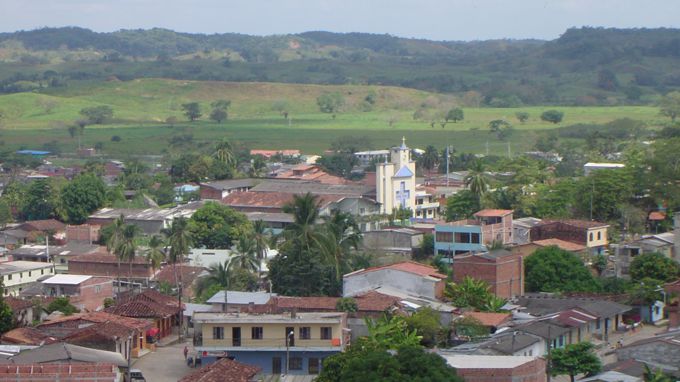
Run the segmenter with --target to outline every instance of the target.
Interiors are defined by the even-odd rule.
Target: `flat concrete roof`
[[[60,274],[51,277],[41,282],[47,284],[60,284],[73,285],[77,285],[93,277],[89,275]]]
[[[0,274],[7,274],[36,269],[46,268],[50,268],[54,266],[54,263],[44,262],[22,261],[11,261],[9,262],[0,263]]]

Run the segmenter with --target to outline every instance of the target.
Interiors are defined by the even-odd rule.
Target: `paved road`
[[[184,359],[183,350],[185,344],[191,349],[191,345],[188,341],[187,343],[177,343],[166,347],[158,347],[155,352],[147,354],[135,362],[132,367],[138,369],[140,369],[148,382],[165,382],[176,381],[196,370],[188,367]]]

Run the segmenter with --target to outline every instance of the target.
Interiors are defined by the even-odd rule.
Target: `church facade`
[[[416,210],[416,167],[415,162],[411,160],[411,151],[406,145],[405,138],[402,138],[402,146],[394,147],[390,150],[390,161],[377,164],[376,173],[376,191],[377,201],[380,203],[381,213],[386,214],[390,214],[395,210],[402,208]]]

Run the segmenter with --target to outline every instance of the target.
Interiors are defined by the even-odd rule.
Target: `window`
[[[601,325],[600,323],[600,319],[597,319],[596,322],[596,329],[598,329],[599,330]]]
[[[30,270],[28,273],[28,277],[31,277],[32,276],[32,272]]]
[[[308,374],[318,374],[319,372],[319,359],[317,358],[309,358],[308,363]]]
[[[360,215],[364,215],[366,211],[366,209],[362,207],[361,209],[360,207]]]
[[[23,278],[23,274],[21,271],[20,275],[20,279]]]
[[[224,339],[224,327],[213,327],[213,339],[220,339],[218,340]]]
[[[8,274],[8,280],[12,280],[12,274]]]
[[[96,285],[95,288],[95,293],[98,294],[101,292],[101,285]]]
[[[470,233],[462,232],[457,232],[459,233],[455,233],[455,242],[458,243],[470,243],[471,235]]]
[[[302,358],[300,357],[290,357],[289,364],[289,370],[302,370],[302,363],[303,365]]]
[[[592,231],[589,235],[589,241],[593,241],[594,239],[594,237]]]
[[[332,339],[332,327],[321,327],[320,332],[320,338],[323,340],[328,340]]]
[[[65,264],[66,262],[67,261],[63,258],[60,259],[60,264]]]
[[[300,327],[299,331],[300,335],[300,339],[305,340],[311,339],[311,328],[309,327]]]
[[[254,339],[260,340],[263,339],[263,327],[252,327],[251,330],[251,338]]]
[[[471,233],[471,240],[470,242],[475,244],[479,244],[480,242],[480,234],[478,233]]]
[[[44,269],[41,269],[41,275],[44,275]]]
[[[564,346],[564,336],[560,336],[559,339],[559,345],[560,347]]]
[[[453,242],[453,233],[451,232],[436,232],[436,241],[439,242],[446,242],[450,243]]]
[[[598,231],[597,234],[597,240],[601,240],[601,231]]]

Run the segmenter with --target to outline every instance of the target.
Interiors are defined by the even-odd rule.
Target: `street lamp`
[[[290,356],[289,351],[290,339],[293,335],[294,337],[294,331],[290,331],[286,336],[286,376],[289,372],[289,366]]]

